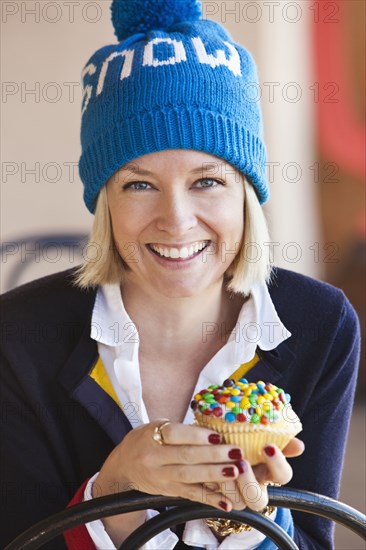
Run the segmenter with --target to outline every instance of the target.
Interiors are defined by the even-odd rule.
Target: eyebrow
[[[141,168],[137,165],[133,163],[129,163],[120,168],[120,171],[128,172],[132,172],[133,174],[147,176],[151,176],[155,174],[147,170]],[[202,165],[195,168],[190,171],[191,174],[197,174],[201,173],[214,172],[218,170],[218,165],[215,163],[202,163]]]

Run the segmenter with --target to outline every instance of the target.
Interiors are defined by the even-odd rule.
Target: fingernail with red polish
[[[222,501],[221,502],[220,500],[219,505],[223,510],[227,511],[228,507],[226,502]]]
[[[241,449],[231,449],[228,454],[229,458],[231,459],[240,460],[242,457],[242,453]]]
[[[268,445],[264,448],[264,452],[265,452],[267,456],[272,457],[275,455],[275,451],[276,452],[274,447],[270,445]]]
[[[221,436],[218,434],[210,434],[208,437],[208,439],[209,443],[214,444],[220,444],[221,442]]]
[[[235,477],[235,471],[233,467],[224,467],[222,471],[222,475],[226,477]]]
[[[238,469],[240,474],[241,474],[245,473],[246,469],[246,465],[244,461],[241,460],[235,463]]]

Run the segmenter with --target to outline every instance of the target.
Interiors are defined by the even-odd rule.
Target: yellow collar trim
[[[123,409],[112,384],[106,370],[103,362],[100,355],[94,367],[90,373],[91,378],[113,399],[118,406]]]
[[[121,409],[123,409],[107,373],[101,357],[99,357],[95,365],[89,375],[115,402]],[[259,360],[258,354],[256,353],[252,360],[246,363],[243,363],[230,377],[237,381],[245,375]]]

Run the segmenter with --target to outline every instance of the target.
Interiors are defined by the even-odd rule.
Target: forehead
[[[123,174],[144,175],[149,175],[159,173],[164,173],[168,170],[188,173],[194,175],[202,175],[214,177],[226,177],[231,174],[238,174],[239,172],[231,165],[224,160],[210,154],[199,151],[182,149],[176,150],[166,150],[148,154],[135,159],[121,167],[119,171]]]

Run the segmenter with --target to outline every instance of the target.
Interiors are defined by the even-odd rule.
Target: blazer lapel
[[[272,350],[264,351],[258,348],[257,351],[260,359],[253,368],[249,371],[245,377],[252,382],[256,382],[260,380],[267,381],[279,385],[278,382],[280,381],[284,374],[294,361],[296,356],[285,341],[281,343],[278,347]]]
[[[59,375],[59,382],[66,390],[70,397],[82,405],[88,412],[93,419],[99,424],[112,440],[116,446],[132,427],[126,416],[118,405],[114,400],[90,375],[99,359],[97,345],[95,341],[90,338],[90,321],[88,321],[77,345],[62,369]]]

